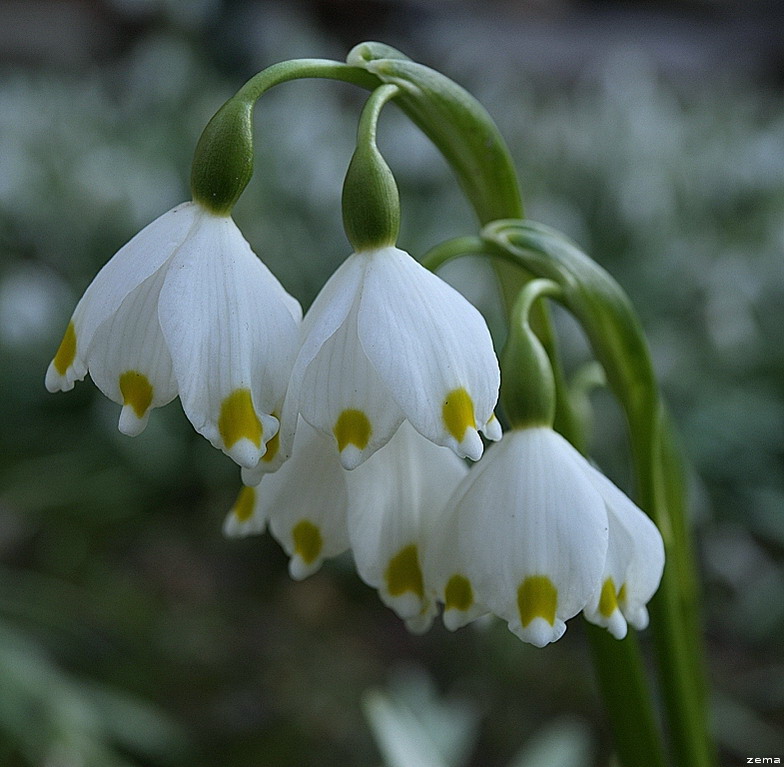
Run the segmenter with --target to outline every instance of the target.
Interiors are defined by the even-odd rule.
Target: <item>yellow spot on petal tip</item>
[[[153,388],[148,379],[144,374],[133,370],[128,370],[121,374],[119,378],[119,386],[123,401],[123,406],[130,406],[137,418],[141,419],[149,409],[153,398]]]
[[[323,546],[323,538],[318,527],[308,520],[302,520],[296,524],[292,530],[292,535],[294,547],[294,552],[302,559],[305,564],[309,565],[313,563],[321,553]]]
[[[476,429],[476,424],[474,410],[474,404],[470,395],[466,389],[461,387],[450,391],[445,398],[442,407],[442,417],[447,430],[458,442],[462,442],[468,428]]]
[[[364,450],[368,444],[373,430],[369,419],[363,411],[356,409],[347,409],[342,411],[335,424],[333,431],[340,453],[349,445],[353,445],[360,450]]]
[[[521,623],[524,628],[530,624],[535,618],[542,618],[552,626],[555,621],[557,602],[557,590],[548,576],[528,576],[518,587],[517,600]]]
[[[240,491],[231,510],[238,521],[242,523],[247,522],[253,515],[256,498],[256,488],[245,485]]]
[[[418,552],[416,544],[410,544],[399,551],[390,561],[384,574],[387,590],[390,596],[395,597],[411,592],[420,598],[424,598],[424,582],[418,558]]]
[[[76,358],[77,341],[74,324],[71,320],[68,325],[62,340],[53,359],[53,363],[56,370],[60,375],[64,375]]]
[[[228,449],[242,439],[248,439],[257,447],[261,447],[262,431],[262,425],[254,409],[250,390],[244,388],[235,390],[223,400],[218,423],[219,432],[224,445]]]
[[[612,578],[607,578],[604,582],[601,590],[598,608],[601,615],[605,618],[609,618],[618,608],[618,596]]]
[[[469,580],[464,575],[456,574],[449,579],[444,592],[445,606],[445,610],[454,609],[465,612],[473,605],[474,601],[473,590]]]
[[[617,593],[617,601],[620,606],[625,606],[627,599],[627,585],[624,581]]]
[[[271,439],[266,444],[266,451],[261,458],[261,461],[268,463],[272,461],[278,453],[280,446],[280,428]]]

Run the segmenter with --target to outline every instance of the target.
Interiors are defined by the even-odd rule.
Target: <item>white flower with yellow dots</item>
[[[566,629],[566,621],[582,611],[620,637],[618,609],[635,625],[643,625],[644,604],[657,588],[663,565],[661,538],[653,524],[640,519],[641,512],[612,483],[597,472],[567,441],[548,427],[512,429],[467,476],[451,499],[426,551],[425,575],[444,603],[444,623],[452,630],[489,611],[506,620],[511,630],[522,639],[540,647],[557,640]]]
[[[223,529],[225,534],[236,537],[263,531],[266,525],[290,557],[289,572],[294,579],[301,580],[319,569],[325,558],[337,556],[349,547],[346,519],[348,500],[345,472],[340,463],[329,438],[300,420],[290,458],[274,473],[258,473],[254,476],[243,470],[244,481],[255,481],[258,485],[244,487],[226,518]]]
[[[88,372],[105,395],[122,406],[118,428],[131,436],[144,430],[151,409],[166,404],[179,394],[184,411],[196,430],[243,467],[255,467],[278,428],[278,420],[271,413],[283,398],[299,339],[300,306],[254,254],[229,215],[213,214],[197,202],[187,202],[167,212],[138,233],[102,268],[78,303],[57,353],[46,372],[46,387],[51,391],[68,390]]]
[[[500,438],[500,429],[493,413],[498,394],[500,375],[488,328],[480,313],[459,293],[398,248],[391,246],[351,255],[330,278],[306,315],[303,325],[303,343],[295,363],[283,413],[300,413],[311,425],[334,438],[343,466],[353,469],[389,440],[405,418],[429,441],[452,448],[460,456],[478,460],[483,450],[479,430],[491,438]],[[293,426],[295,420],[290,416],[285,420]]]
[[[436,612],[436,596],[424,579],[421,564],[423,549],[431,525],[439,518],[441,509],[468,470],[466,464],[449,449],[434,444],[422,436],[405,421],[387,444],[355,470],[346,473],[349,499],[348,527],[352,550],[359,575],[364,581],[378,590],[382,601],[404,619],[410,630],[419,633],[428,629]]]

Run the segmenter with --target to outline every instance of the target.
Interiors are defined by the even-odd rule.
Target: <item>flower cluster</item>
[[[453,630],[488,612],[502,617],[517,636],[540,647],[560,638],[567,620],[580,612],[618,637],[647,624],[646,604],[658,586],[663,566],[662,538],[649,518],[556,432],[547,427],[513,428],[484,459],[481,432],[492,441],[503,436],[494,412],[500,384],[499,368],[484,318],[461,294],[392,245],[353,253],[331,277],[302,321],[300,307],[253,253],[228,214],[215,214],[196,201],[170,210],[138,234],[105,265],[80,300],[45,378],[49,390],[68,390],[88,372],[104,394],[122,406],[119,430],[134,436],[144,429],[151,409],[178,397],[194,428],[241,465],[244,486],[223,527],[228,536],[248,535],[269,528],[290,556],[290,574],[299,580],[318,569],[324,559],[351,549],[359,574],[415,632],[427,629],[442,602],[444,625]],[[479,463],[469,470],[465,457]]]

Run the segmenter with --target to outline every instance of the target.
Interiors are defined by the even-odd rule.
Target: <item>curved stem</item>
[[[420,260],[423,266],[434,272],[453,259],[468,255],[480,255],[486,253],[486,245],[480,236],[465,236],[448,240],[437,245],[430,249]]]
[[[252,77],[240,88],[233,98],[252,103],[256,101],[268,90],[276,85],[298,79],[317,78],[329,79],[351,83],[369,90],[373,90],[383,83],[378,78],[362,68],[337,61],[313,58],[315,59],[298,59],[277,63],[266,68]]]

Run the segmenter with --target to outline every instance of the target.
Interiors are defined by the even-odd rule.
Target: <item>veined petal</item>
[[[450,501],[445,534],[452,542],[451,552],[444,546],[440,560],[427,568],[435,572],[441,598],[447,601],[446,589],[456,575],[468,582],[473,603],[486,607],[507,621],[511,630],[523,639],[540,647],[559,638],[565,630],[565,622],[585,607],[599,584],[607,553],[608,523],[603,500],[586,476],[573,465],[574,448],[553,430],[541,428],[510,431],[466,477]],[[456,617],[470,614],[463,608]],[[465,584],[458,581],[465,595]]]
[[[70,391],[75,381],[84,379],[88,367],[86,355],[96,331],[118,308],[129,294],[163,266],[187,237],[197,220],[201,208],[195,203],[187,201],[159,217],[138,233],[106,263],[93,280],[76,306],[62,342],[47,371],[46,386],[49,391]]]
[[[347,469],[354,469],[382,446],[387,443],[404,419],[403,414],[379,378],[375,370],[363,351],[356,334],[356,307],[352,307],[342,326],[325,341],[303,373],[299,388],[299,410],[305,420],[326,434],[331,434],[336,444],[342,465]]]
[[[344,470],[341,466],[330,439],[300,419],[291,456],[276,473],[264,476],[259,488],[262,498],[262,507],[268,516],[271,532],[290,556],[289,570],[292,577],[299,580],[316,571],[326,557],[336,556],[346,550],[349,545],[346,517],[348,501]]]
[[[255,487],[243,486],[237,496],[223,523],[223,532],[226,537],[239,538],[264,532],[266,525],[266,517],[261,502],[261,494]]]
[[[608,590],[607,579],[612,579],[617,609],[632,626],[640,631],[648,625],[647,603],[658,588],[664,568],[665,554],[661,534],[653,521],[604,475],[586,462],[586,468],[589,478],[605,500],[610,528],[609,533],[608,564],[602,587],[606,590],[604,603],[594,600],[586,612],[586,617],[599,625],[606,625],[611,632],[620,638],[620,629],[615,633],[609,619],[614,615],[610,611],[613,606]],[[614,617],[615,624],[619,626],[619,619]]]
[[[478,430],[488,428],[498,396],[500,374],[489,331],[480,313],[456,290],[423,267],[404,251],[389,247],[371,253],[365,277],[357,322],[358,334],[363,348],[385,385],[415,428],[434,443],[451,447],[458,455],[478,460],[483,450]]]
[[[204,211],[199,227],[192,231],[186,246],[180,248],[170,263],[160,297],[159,319],[171,355],[183,408],[194,428],[243,467],[254,467],[265,452],[265,445],[278,431],[278,420],[270,414],[283,397],[299,339],[297,317],[290,300],[283,300],[283,288],[254,254],[230,217],[213,215]]]
[[[159,325],[157,309],[159,294],[166,271],[161,269],[151,275],[126,296],[116,312],[105,320],[97,329],[86,355],[92,379],[105,396],[123,406],[119,422],[119,430],[130,436],[140,433],[146,426],[151,409],[167,404],[177,395],[177,388],[170,357]]]
[[[368,260],[355,254],[348,257],[334,273],[320,291],[307,313],[301,327],[302,342],[292,370],[283,408],[281,438],[281,450],[286,454],[290,454],[299,415],[301,398],[312,399],[315,393],[303,391],[303,379],[306,371],[317,355],[326,341],[341,329],[356,300]],[[331,434],[331,425],[324,430]]]
[[[425,580],[421,564],[422,552],[428,538],[427,531],[432,519],[437,516],[452,488],[456,487],[467,471],[466,465],[449,450],[435,445],[422,436],[405,421],[388,444],[347,475],[349,498],[349,533],[358,573],[365,582],[378,589],[382,600],[407,622],[412,630],[420,632],[428,628],[435,612],[435,595]]]

